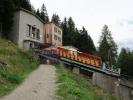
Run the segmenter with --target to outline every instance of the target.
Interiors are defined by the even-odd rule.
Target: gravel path
[[[10,94],[0,99],[1,100],[55,100],[55,96],[56,84],[55,85],[56,78],[55,67],[51,65],[40,65],[40,66],[37,70],[33,71],[23,83],[15,90]]]

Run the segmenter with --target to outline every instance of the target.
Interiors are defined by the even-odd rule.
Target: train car
[[[77,51],[73,51],[68,49],[59,47],[58,49],[59,51],[59,56],[64,57],[68,59],[74,60],[82,63],[87,64],[100,68],[102,66],[102,62],[100,57],[96,56],[81,52]]]
[[[70,50],[66,48],[60,47],[54,48],[56,47],[50,47],[52,48],[47,48],[43,49],[44,54],[45,54],[58,57],[62,57],[73,60],[74,61],[80,62],[86,64],[91,65],[98,68],[102,67],[102,62],[100,57],[96,56],[81,52],[77,51]]]
[[[48,55],[53,56],[57,56],[58,54],[58,48],[52,47],[48,48],[46,48],[42,50],[44,52],[42,53]]]
[[[100,57],[88,54],[87,53],[80,52],[78,53],[78,57],[79,57],[81,62],[87,64],[97,67],[101,67],[102,66],[102,62]]]

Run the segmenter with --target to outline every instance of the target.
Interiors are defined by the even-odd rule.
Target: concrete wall
[[[74,72],[72,73],[79,75],[80,73],[80,68],[78,67],[73,67],[72,71]]]
[[[94,84],[100,87],[106,91],[107,92],[112,94],[117,97],[121,100],[133,100],[133,83],[129,82],[126,80],[124,80],[114,77],[103,74],[101,73],[95,72],[93,73],[93,77],[92,79],[94,80],[92,80]]]
[[[25,40],[29,40],[37,42],[44,43],[44,36],[43,27],[43,23],[38,19],[34,16],[28,13],[21,10],[20,13],[19,28],[19,33],[18,44],[20,48],[23,48],[23,41]],[[26,33],[27,35],[26,28],[28,24],[35,27],[36,28],[40,30],[40,40],[34,39],[30,37],[27,37]]]
[[[23,9],[22,9],[18,11],[17,11],[14,16],[14,22],[11,34],[10,33],[9,37],[12,41],[18,45],[18,47],[23,49],[25,47],[30,47],[26,45],[30,44],[28,43],[30,42],[26,42],[24,45],[24,40],[27,40],[36,42],[40,43],[44,43],[44,31],[43,26],[44,28],[44,23],[35,15],[30,12]],[[38,29],[39,29],[40,33],[40,39],[33,38],[29,36],[27,36],[27,25],[31,25],[30,26],[35,28]]]
[[[30,43],[31,42],[44,43],[48,43],[55,46],[62,46],[62,29],[60,27],[53,23],[52,22],[44,24],[42,20],[31,12],[28,11],[23,9],[21,9],[15,13],[14,18],[14,23],[11,34],[9,34],[9,38],[15,43],[17,44],[19,48],[25,49],[27,48],[28,50]],[[32,36],[28,36],[27,34],[27,30],[30,25],[31,28],[35,28],[36,32],[37,32],[38,29],[40,33],[40,39],[34,38]],[[55,39],[55,34],[57,37],[56,41]],[[55,27],[57,30],[57,32],[55,32]],[[47,33],[49,36],[49,38],[47,38]],[[31,33],[33,36],[32,32],[31,30]],[[27,41],[28,39],[28,43]]]

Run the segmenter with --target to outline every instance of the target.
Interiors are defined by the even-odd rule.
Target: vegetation
[[[30,0],[12,0],[13,4],[14,2],[15,9],[22,8],[27,9],[25,10],[33,11],[32,6],[30,2]]]
[[[78,37],[76,45],[79,50],[83,52],[91,54],[95,54],[96,53],[96,49],[92,39],[91,40],[90,34],[89,36],[87,30],[83,27],[82,31],[81,29],[80,32],[80,36]],[[81,41],[83,42],[78,42]]]
[[[3,29],[3,33],[5,33],[1,35],[7,37],[9,31],[10,32],[12,28],[11,26],[13,25],[13,21],[14,9],[14,2],[13,4],[12,0],[0,0],[0,23],[2,23]]]
[[[57,81],[58,85],[57,93],[59,96],[58,100],[115,100],[115,98],[111,96],[106,93],[105,93],[99,88],[91,84],[92,83],[88,81],[84,78],[80,76],[74,75],[76,74],[71,73],[71,71],[63,67],[65,66],[61,65],[56,65],[57,70],[55,71],[57,71],[58,79]]]
[[[111,35],[111,31],[109,31],[108,27],[106,24],[103,28],[101,37],[100,38],[99,44],[99,48],[98,52],[102,59],[108,67],[112,67],[112,65],[116,65],[117,53],[117,46],[113,39]]]
[[[75,26],[75,24],[71,16],[70,18],[66,19],[68,18],[64,18],[64,20],[61,25],[63,30],[63,45],[71,45],[77,47],[80,51],[92,54],[94,54],[96,51],[93,41],[85,28],[83,26],[82,30],[78,30]],[[83,42],[80,42],[81,41]]]
[[[61,23],[61,21],[59,17],[58,14],[53,14],[51,21],[58,25],[59,27]]]
[[[49,19],[48,14],[46,8],[47,7],[43,4],[41,8],[40,17],[44,22],[49,22]]]
[[[118,58],[118,61],[117,66],[121,68],[121,74],[123,74],[131,77],[128,78],[133,77],[133,71],[132,73],[133,69],[133,66],[132,68],[133,62],[133,52],[132,52],[128,49],[122,48]]]
[[[38,66],[37,62],[33,57],[31,53],[32,52],[24,52],[20,50],[11,42],[4,39],[0,39],[0,63],[1,61],[0,66],[0,96],[4,95],[10,91],[23,81],[24,79],[28,74],[29,73]],[[4,63],[6,64],[2,64],[2,62]]]
[[[42,6],[40,10],[38,8],[35,12],[35,14],[41,18],[45,23],[49,22],[49,18],[46,7],[43,3]]]

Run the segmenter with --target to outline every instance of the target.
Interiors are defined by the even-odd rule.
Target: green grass
[[[37,61],[35,59],[32,55],[30,51],[25,52],[19,49],[18,49],[16,45],[9,41],[4,39],[0,39],[0,61],[6,62],[7,66],[0,66],[0,96],[2,96],[8,93],[15,88],[21,83],[22,83],[26,76],[33,70],[38,67]],[[32,58],[34,59],[31,59]]]
[[[69,70],[67,69],[62,65],[55,65],[57,70],[55,71],[57,71],[58,79],[57,83],[58,83],[57,95],[59,96],[58,100],[117,100],[114,97],[108,94],[103,92],[103,90],[91,84],[92,83],[88,81],[84,78],[80,76],[78,76],[74,74]]]

